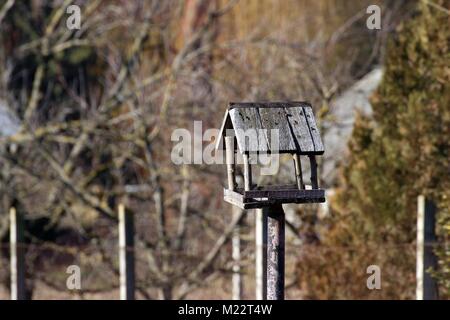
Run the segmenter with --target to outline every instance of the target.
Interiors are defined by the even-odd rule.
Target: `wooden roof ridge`
[[[228,110],[235,108],[289,108],[303,106],[311,107],[311,103],[304,101],[267,101],[249,102],[243,101],[245,102],[230,102],[228,106]]]

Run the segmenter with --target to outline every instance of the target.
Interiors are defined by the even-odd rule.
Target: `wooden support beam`
[[[295,171],[297,188],[300,190],[304,189],[303,179],[302,174],[302,169],[301,164],[300,157],[298,154],[294,154],[293,157]]]
[[[284,288],[285,266],[285,214],[282,205],[274,205],[267,207],[268,212],[267,241],[267,300],[284,300]]]
[[[311,178],[311,183],[312,189],[318,189],[318,185],[317,168],[317,164],[316,159],[314,155],[309,155],[310,162]]]
[[[233,270],[232,277],[232,300],[241,300],[242,298],[243,286],[241,270],[241,254],[240,256],[241,249],[240,224],[237,224],[233,231],[232,240],[232,255],[233,263],[232,272]],[[236,217],[241,214],[242,209],[236,206],[232,207],[233,212],[233,216]]]
[[[244,189],[247,191],[251,189],[252,183],[252,173],[250,161],[248,152],[243,154],[244,170]]]
[[[123,204],[119,204],[118,212],[119,214],[119,251],[120,273],[120,300],[135,300],[135,272],[134,249],[134,222],[132,213],[126,210]]]
[[[25,257],[24,234],[24,221],[23,216],[12,207],[9,212],[10,216],[10,262],[11,284],[11,300],[26,300],[25,268]]]
[[[437,259],[435,255],[433,246],[436,242],[437,238],[435,233],[436,207],[432,201],[421,195],[418,199],[417,228],[416,279],[417,279],[416,294],[416,300],[438,300],[438,288],[436,280],[427,272],[429,268],[435,269],[437,265]]]
[[[228,185],[229,190],[234,190],[236,185],[235,172],[235,160],[234,141],[234,137],[230,136],[226,136],[225,138],[226,158],[227,171]]]
[[[256,209],[255,220],[255,276],[256,274],[255,288],[256,300],[266,300],[267,298],[267,232],[267,215],[268,211],[267,208]]]

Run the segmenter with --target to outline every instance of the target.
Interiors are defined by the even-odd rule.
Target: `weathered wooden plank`
[[[310,178],[312,189],[318,189],[318,182],[317,167],[317,163],[314,155],[309,155],[310,162],[310,166],[311,178]]]
[[[281,204],[296,203],[300,204],[309,203],[323,203],[325,202],[325,198],[301,198],[297,199],[281,199],[263,200],[255,199],[252,201],[243,203],[243,208],[245,209],[249,209],[262,208],[275,204]],[[228,202],[227,200],[225,199]]]
[[[218,150],[224,150],[225,148],[224,142],[223,140],[226,135],[226,130],[228,129],[232,129],[232,123],[229,114],[229,110],[226,110],[218,136],[217,135],[217,140],[215,145],[215,149]]]
[[[244,189],[246,190],[250,190],[252,186],[252,174],[251,165],[249,162],[249,155],[247,154],[243,154],[244,166]]]
[[[224,200],[229,203],[244,209],[262,208],[273,204],[296,203],[320,203],[325,202],[325,191],[321,189],[311,190],[257,190],[245,191],[245,195],[243,195],[238,192],[224,189]]]
[[[294,101],[287,101],[285,102],[231,102],[229,105],[229,110],[233,109],[234,108],[252,108],[256,107],[263,108],[292,108],[301,107],[305,105],[310,105],[306,102]]]
[[[302,170],[300,157],[298,154],[294,154],[293,156],[294,166],[296,178],[297,188],[301,190],[301,189],[305,189],[303,181]]]
[[[284,185],[261,185],[259,186],[253,185],[252,188],[253,186],[252,190],[261,190],[265,191],[282,190],[296,190],[298,189],[296,184],[286,184]],[[237,187],[234,191],[240,194],[243,194],[245,190],[241,187]]]
[[[228,187],[230,190],[234,190],[236,184],[235,177],[235,162],[234,141],[234,137],[228,136],[225,137],[226,155],[227,174],[228,182]]]
[[[262,208],[255,211],[255,277],[255,295],[257,300],[266,300],[267,292],[267,228],[268,208]]]
[[[240,223],[235,226],[232,235],[232,258],[233,262],[232,269],[232,300],[242,300],[243,286],[241,265],[242,264],[241,257],[241,232]],[[233,219],[235,219],[242,214],[242,209],[234,205],[232,208],[233,215]]]
[[[284,300],[285,274],[285,213],[280,203],[275,205],[272,205],[267,208],[268,213],[267,226],[267,291],[267,300]]]
[[[312,108],[308,106],[304,106],[303,109],[306,116],[306,118],[308,122],[310,131],[314,144],[314,151],[317,153],[323,153],[324,149],[319,130],[316,124],[313,113]]]
[[[256,108],[237,108],[229,111],[235,132],[240,152],[267,152],[268,146],[259,117],[258,113]]]
[[[243,195],[235,191],[227,189],[224,189],[224,196],[230,197],[236,200],[237,201],[243,202]]]
[[[233,205],[237,206],[243,209],[245,209],[243,199],[243,195],[240,194],[234,191],[226,189],[224,189],[224,200],[229,203]]]
[[[325,192],[323,189],[303,190],[293,189],[295,190],[250,190],[244,192],[244,203],[248,199],[257,198],[280,199],[294,199],[309,198],[311,199],[322,198],[325,196]]]
[[[305,113],[302,107],[292,108],[286,109],[287,118],[292,129],[293,134],[300,149],[300,153],[309,153],[315,151],[313,139],[310,132],[308,123],[306,118]]]
[[[266,138],[268,142],[269,148],[271,152],[297,152],[297,149],[288,122],[286,113],[284,108],[258,108],[262,126],[265,130]],[[278,139],[272,135],[275,133],[271,130],[278,130]]]

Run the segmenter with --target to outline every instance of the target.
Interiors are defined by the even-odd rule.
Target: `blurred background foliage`
[[[47,296],[43,289],[65,295],[60,266],[75,261],[91,271],[85,294],[109,294],[117,285],[117,266],[115,254],[117,203],[124,201],[137,218],[139,295],[144,298],[229,298],[229,245],[224,243],[210,261],[204,261],[230,222],[230,208],[222,202],[223,167],[214,165],[176,166],[170,162],[171,132],[176,128],[192,128],[193,120],[203,120],[203,131],[218,126],[228,101],[275,100],[306,100],[312,102],[323,135],[328,125],[339,126],[333,115],[333,101],[369,72],[380,66],[385,70],[382,82],[372,99],[372,115],[358,114],[338,178],[323,187],[337,191],[331,196],[329,212],[321,218],[318,207],[295,208],[294,233],[301,236],[289,242],[295,250],[289,256],[288,297],[311,299],[414,299],[415,281],[415,252],[416,196],[424,193],[439,205],[440,264],[434,275],[440,279],[442,298],[448,298],[450,275],[449,159],[450,38],[448,0],[422,1],[271,0],[99,1],[20,1],[0,0],[0,56],[1,68],[0,99],[21,124],[19,133],[1,142],[1,187],[2,201],[0,237],[7,243],[7,209],[13,204],[27,216],[30,231],[27,240],[34,249],[29,249],[29,288],[38,298]],[[244,224],[243,266],[248,278],[244,297],[252,298],[253,221],[250,214]],[[366,290],[366,266],[377,263],[382,269],[383,290]],[[82,22],[80,31],[65,28],[65,8],[72,3],[81,6]],[[382,30],[368,30],[366,8],[373,3],[382,8]],[[8,273],[0,274],[6,288]]]

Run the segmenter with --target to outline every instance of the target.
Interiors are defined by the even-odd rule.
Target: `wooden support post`
[[[235,176],[235,162],[234,141],[234,137],[230,136],[226,136],[225,138],[226,158],[227,171],[228,183],[228,189],[232,191],[234,190],[236,185]]]
[[[317,168],[317,164],[316,159],[314,155],[309,155],[310,162],[311,178],[311,183],[312,189],[318,189],[318,185]]]
[[[14,208],[10,208],[10,249],[11,295],[11,300],[26,300],[25,270],[25,257],[24,234],[24,225],[23,216]]]
[[[123,204],[119,204],[119,248],[120,270],[120,300],[134,300],[135,296],[135,277],[134,254],[134,226],[132,213],[127,211],[126,210]]]
[[[304,189],[303,179],[302,174],[302,169],[301,164],[300,157],[298,154],[294,154],[293,156],[294,164],[296,179],[297,187],[299,190]]]
[[[257,300],[267,300],[267,215],[268,209],[266,208],[256,209],[255,220],[255,269],[256,281],[255,290]]]
[[[232,240],[232,255],[233,263],[232,272],[233,270],[232,279],[232,300],[242,300],[242,292],[243,288],[241,272],[241,258],[240,253],[241,249],[240,240],[240,226],[241,225],[237,224],[233,231]],[[233,206],[233,216],[235,217],[241,214],[242,209],[236,206]]]
[[[416,258],[417,262],[416,269],[416,277],[417,281],[416,294],[416,300],[438,300],[438,288],[436,280],[426,271],[430,268],[436,269],[437,263],[437,259],[433,251],[434,249],[432,245],[436,243],[435,224],[436,207],[433,202],[421,195],[418,199],[417,230],[417,251]]]
[[[248,153],[244,153],[243,155],[244,169],[244,187],[245,191],[249,191],[251,189],[252,183],[252,173],[249,155]]]
[[[268,206],[268,225],[267,229],[268,233],[267,246],[267,300],[284,300],[284,287],[285,265],[285,214],[281,204]]]

